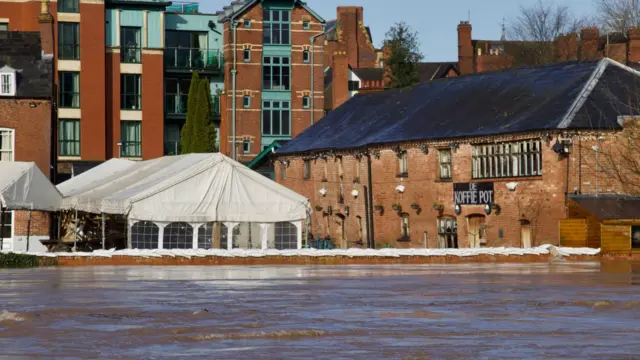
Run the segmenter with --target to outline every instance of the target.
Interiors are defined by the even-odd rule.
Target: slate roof
[[[7,32],[0,32],[0,67],[9,66],[17,71],[17,87],[16,98],[51,99],[52,95],[53,64],[53,60],[52,56],[42,56],[40,37],[39,32],[22,32],[11,31]]]
[[[255,4],[265,0],[234,0],[228,5],[223,7],[223,10],[216,12],[219,20],[218,21],[222,23],[229,21],[235,16],[237,16],[243,13]],[[313,16],[322,23],[325,23],[325,20],[318,14],[309,7],[306,2],[299,0],[293,0],[293,1],[309,12]]]
[[[640,219],[640,197],[635,197],[616,195],[570,195],[570,198],[583,208],[602,220],[623,220]]]
[[[609,59],[597,61],[564,63],[496,72],[481,73],[433,81],[402,89],[356,95],[328,114],[320,121],[279,149],[279,155],[315,151],[362,148],[371,145],[398,143],[413,141],[447,139],[515,133],[569,129],[619,129],[618,115],[638,115],[637,107],[626,106],[630,94],[637,90],[640,80],[640,73],[626,66]]]
[[[357,68],[352,70],[359,79],[363,81],[380,81],[384,80],[384,69],[380,68]]]
[[[457,62],[425,62],[423,63],[419,63],[420,81],[421,83],[431,81],[437,79],[444,78],[449,70],[453,68],[455,72],[459,75],[460,74],[457,68]]]

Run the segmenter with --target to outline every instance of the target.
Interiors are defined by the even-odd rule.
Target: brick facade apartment
[[[316,237],[330,236],[339,247],[363,245],[373,238],[378,245],[390,244],[396,247],[423,247],[436,248],[496,246],[530,247],[559,241],[559,220],[568,217],[566,206],[569,194],[600,194],[625,192],[624,186],[597,163],[597,154],[629,140],[628,127],[637,123],[638,106],[627,101],[635,91],[640,72],[605,58],[600,61],[566,63],[438,80],[409,88],[357,96],[331,112],[317,125],[280,147],[276,153],[276,180],[312,201],[311,233]]]
[[[50,20],[44,17],[41,32],[0,32],[0,161],[26,161],[35,162],[42,172],[47,175],[51,174],[52,156],[51,151],[52,129],[55,125],[52,109],[53,79],[53,61],[51,43],[53,39]],[[3,240],[2,247],[6,250],[13,249],[16,242],[26,241],[27,231],[28,213],[24,211],[7,211],[4,216],[0,230]],[[50,230],[50,217],[47,213],[34,212],[31,219],[30,238],[48,238]]]

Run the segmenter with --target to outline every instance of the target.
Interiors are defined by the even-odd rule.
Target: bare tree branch
[[[601,28],[607,32],[620,32],[626,36],[627,30],[632,27],[636,27],[640,26],[640,0],[594,0],[597,10],[597,19]]]

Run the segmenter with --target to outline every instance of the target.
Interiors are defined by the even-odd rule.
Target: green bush
[[[12,253],[5,253],[0,255],[0,268],[27,268],[42,267],[57,266],[58,262],[57,258],[45,257],[41,257],[33,255],[29,255]]]

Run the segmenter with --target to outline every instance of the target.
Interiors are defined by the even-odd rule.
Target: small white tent
[[[33,162],[8,162],[0,161],[0,206],[10,210],[26,210],[57,211],[60,205],[62,195]]]
[[[136,248],[196,248],[211,241],[214,224],[219,224],[226,248],[242,247],[241,243],[249,247],[274,247],[299,248],[301,244],[301,231],[309,209],[309,200],[221,154],[191,154],[180,156],[165,157],[131,164],[117,164],[108,162],[58,186],[65,196],[61,205],[61,209],[70,209],[97,214],[103,213],[127,216],[129,220],[129,246]],[[278,230],[287,233],[286,245],[278,244]],[[153,241],[149,237],[149,232],[160,241]],[[292,236],[296,239],[292,245]],[[244,232],[245,240],[241,240]]]

